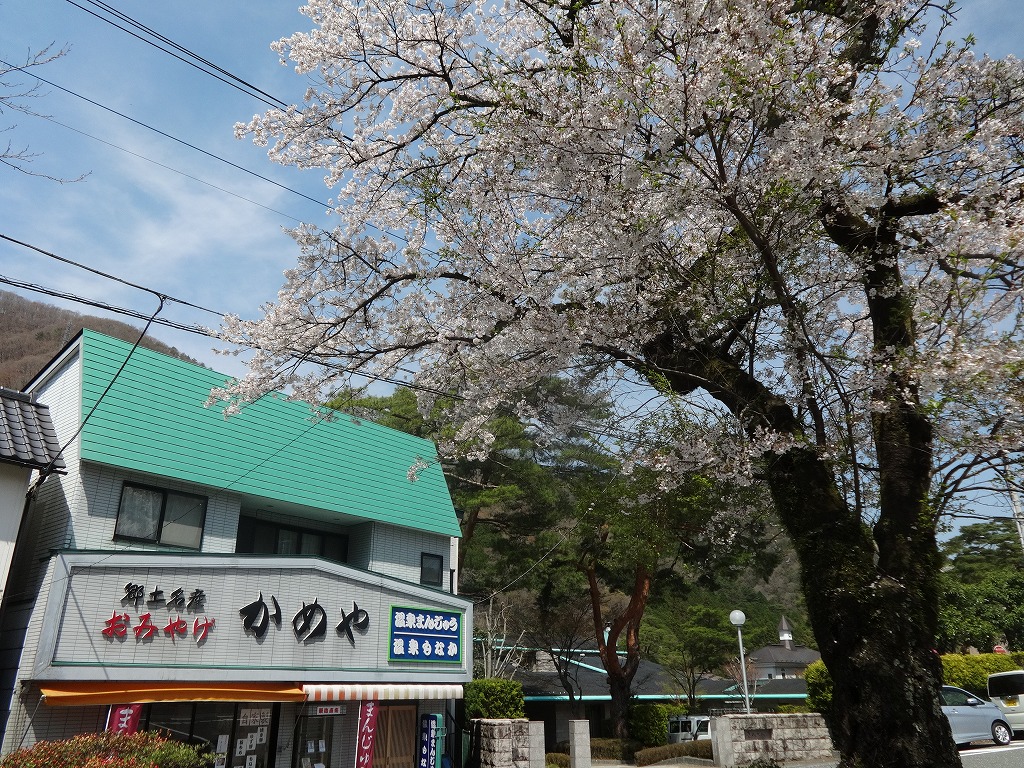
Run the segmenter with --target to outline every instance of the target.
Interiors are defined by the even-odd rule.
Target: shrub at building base
[[[173,741],[157,733],[144,732],[128,735],[106,732],[81,735],[58,741],[41,741],[30,747],[13,752],[0,761],[0,768],[207,768],[213,764],[213,756],[200,753],[196,747]]]
[[[470,719],[515,719],[525,717],[525,710],[522,685],[518,681],[496,678],[483,678],[472,681],[465,686],[464,693],[466,716]]]
[[[569,768],[570,764],[570,758],[567,753],[555,752],[545,754],[545,764],[547,768]]]

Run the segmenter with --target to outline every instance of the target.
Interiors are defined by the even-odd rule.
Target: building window
[[[345,535],[318,530],[282,525],[242,515],[239,519],[238,537],[236,543],[236,552],[241,553],[284,555],[312,555],[340,563],[347,562],[347,539]]]
[[[421,566],[420,583],[424,585],[432,586],[440,588],[443,583],[443,558],[438,555],[426,553],[421,553]]]
[[[124,483],[114,533],[114,537],[193,549],[200,549],[207,505],[206,497],[135,484]]]

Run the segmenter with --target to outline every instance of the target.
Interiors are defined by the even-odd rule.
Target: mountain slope
[[[29,300],[10,292],[0,290],[0,386],[20,390],[84,327],[133,343],[138,339],[142,329],[117,320],[82,314],[40,302]],[[148,336],[140,344],[149,349],[198,364],[195,360],[183,354],[176,349]]]

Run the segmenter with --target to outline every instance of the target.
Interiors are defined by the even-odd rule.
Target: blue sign
[[[389,661],[436,662],[460,663],[462,659],[462,613],[427,609],[391,606]]]
[[[438,714],[426,714],[421,716],[420,733],[420,744],[418,762],[418,768],[440,768],[441,760],[441,755],[437,747],[438,738],[444,735],[444,731],[440,726],[442,715]]]

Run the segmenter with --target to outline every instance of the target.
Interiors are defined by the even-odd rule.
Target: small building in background
[[[770,680],[780,678],[802,678],[808,665],[820,659],[820,652],[793,642],[793,631],[787,619],[783,616],[778,626],[779,642],[749,652],[748,656],[756,672],[756,679],[761,680]]]

